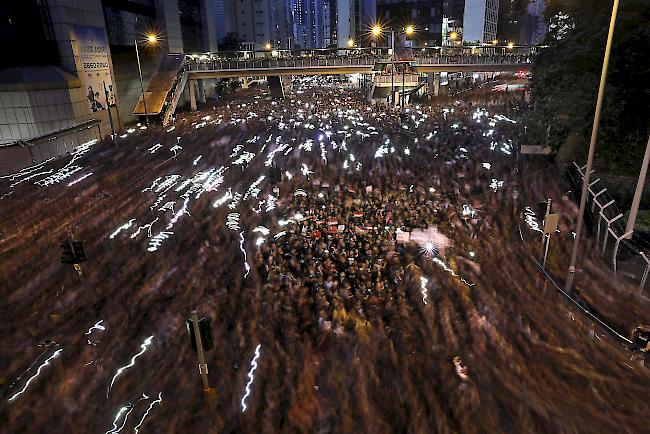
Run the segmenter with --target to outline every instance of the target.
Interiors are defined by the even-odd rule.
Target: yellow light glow
[[[513,42],[509,42],[507,45],[508,49],[510,49],[514,48],[514,44]]]
[[[355,44],[354,39],[349,39],[347,42],[347,46],[350,47],[354,47]]]
[[[382,28],[378,25],[376,25],[372,27],[372,35],[376,37],[380,35],[382,32]]]
[[[410,36],[414,34],[415,32],[415,27],[412,25],[408,25],[407,27],[406,25],[405,31],[406,35]]]
[[[498,41],[499,40],[496,39],[492,40],[492,44],[495,45],[499,44],[498,43]]]
[[[269,50],[273,47],[272,46],[271,43],[266,43],[265,46],[266,49]]]
[[[151,44],[153,44],[157,43],[157,36],[154,34],[148,34],[147,37],[147,42]]]
[[[449,38],[453,41],[455,41],[458,37],[458,33],[454,31],[452,31],[449,36]]]

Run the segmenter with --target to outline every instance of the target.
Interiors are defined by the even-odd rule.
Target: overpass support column
[[[195,86],[195,80],[191,79],[188,84],[189,86],[190,106],[190,110],[193,111],[197,111],[196,93]]]
[[[427,92],[429,96],[434,96],[434,97],[439,95],[439,91],[440,77],[439,73],[434,72],[430,72],[427,76]]]
[[[205,80],[199,78],[198,83],[199,101],[204,104],[206,103],[206,95],[205,84]]]
[[[275,98],[279,99],[283,99],[285,95],[284,94],[284,89],[282,80],[280,76],[267,76],[267,80],[271,95]]]

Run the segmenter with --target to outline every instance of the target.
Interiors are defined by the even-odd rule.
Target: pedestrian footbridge
[[[284,94],[283,84],[289,76],[360,74],[374,78],[385,73],[386,65],[391,65],[390,69],[396,69],[395,65],[408,63],[410,72],[420,74],[466,72],[495,72],[526,71],[530,69],[532,56],[542,47],[511,47],[499,49],[492,47],[488,50],[475,47],[460,47],[460,49],[412,50],[407,58],[390,55],[381,51],[353,51],[343,55],[339,51],[330,51],[325,55],[314,50],[307,54],[290,52],[286,53],[274,51],[256,52],[240,52],[217,55],[206,54],[194,55],[175,54],[164,57],[147,86],[146,90],[134,109],[133,114],[142,115],[147,114],[161,119],[163,124],[167,124],[174,112],[184,91],[188,87],[191,110],[196,110],[197,100],[205,102],[205,84],[207,80],[235,78],[267,77],[273,95],[281,98]],[[385,87],[387,78],[379,77],[377,87]]]

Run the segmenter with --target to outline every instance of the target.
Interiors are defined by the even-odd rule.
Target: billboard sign
[[[91,112],[106,110],[107,105],[116,106],[116,99],[110,71],[109,56],[109,48],[104,29],[99,27],[83,26],[74,26],[81,69],[81,78],[84,88],[85,96]],[[108,94],[109,95],[105,95],[104,86]]]

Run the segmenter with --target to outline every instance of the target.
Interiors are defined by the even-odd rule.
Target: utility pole
[[[650,137],[649,137],[645,152],[643,161],[634,196],[625,232],[630,234],[634,229],[634,228],[642,194],[644,188],[647,171],[650,160]]]
[[[141,90],[142,97],[145,114],[146,125],[150,124],[149,123],[148,118],[148,111],[147,111],[145,95],[144,91],[142,74],[138,48],[137,39],[134,39],[134,43],[136,52],[137,63],[138,65],[139,75]]]
[[[616,18],[619,4],[619,0],[614,0],[603,63],[597,100],[593,123],[589,150],[586,169],[583,181],[582,191],[575,237],[572,249],[571,258],[565,285],[565,290],[571,294],[576,269],[576,265],[586,205],[588,194],[588,190],[594,155],[600,116],[601,112],[609,60],[610,56]]]
[[[105,96],[107,107],[111,129],[112,134],[111,135],[111,139],[114,140],[115,136],[115,132],[111,111],[111,106],[109,98],[109,94],[107,89],[106,86],[105,81],[103,81],[104,93],[105,91]]]
[[[198,366],[202,381],[204,396],[209,407],[212,409],[216,408],[216,390],[209,387],[208,378],[208,368],[206,363],[204,349],[199,324],[197,310],[193,309],[191,312],[191,317],[194,335],[199,362]]]

